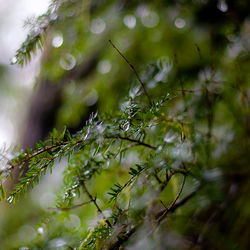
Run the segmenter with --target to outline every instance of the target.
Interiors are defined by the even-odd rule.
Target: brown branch
[[[110,39],[109,41],[112,46],[120,55],[126,62],[130,67],[135,74],[138,80],[142,87],[144,92],[148,99],[150,106],[152,106],[152,102],[148,93],[146,89],[145,85],[141,79],[138,73],[135,68],[122,53],[113,43]]]
[[[171,210],[175,205],[181,194],[183,190],[184,184],[185,186],[186,175],[184,175],[182,184],[180,190],[175,199],[170,206],[166,208],[162,215],[158,218],[158,223],[166,216],[169,211],[171,211]]]
[[[193,197],[195,196],[197,192],[201,189],[201,186],[199,186],[199,187],[188,195],[183,198],[180,200],[175,202],[175,204],[174,204],[169,208],[160,210],[156,216],[157,217],[155,217],[158,222],[158,224],[166,218],[167,214],[171,212],[171,213],[175,211],[175,210],[183,205]]]
[[[124,140],[125,140],[136,143],[139,145],[147,147],[155,150],[157,149],[156,147],[146,143],[142,142],[138,140],[132,139],[132,138],[119,135],[118,138]]]
[[[96,207],[98,212],[101,214],[104,220],[107,224],[108,226],[112,228],[112,225],[111,224],[102,211],[98,205],[96,201],[96,197],[95,199],[88,190],[84,182],[82,180],[81,184],[85,192]]]
[[[181,194],[183,190],[185,183],[186,179],[186,175],[183,176],[183,181],[179,192],[176,198],[173,202],[168,209],[169,210],[175,205]]]
[[[190,90],[188,89],[175,89],[175,91],[184,92],[188,92],[192,93],[204,91],[201,89]]]
[[[177,71],[177,76],[178,74],[181,88],[182,95],[184,99],[185,96],[184,88],[183,85],[184,87],[182,75],[179,69],[178,58],[177,59],[177,54],[175,53],[174,55],[175,63]]]
[[[158,177],[157,173],[153,173],[155,174],[153,175],[157,181],[159,185],[162,185],[163,183],[159,177]]]
[[[47,209],[57,211],[59,210],[60,211],[66,211],[70,210],[83,206],[91,203],[92,202],[94,201],[92,200],[85,202],[69,207],[65,207],[61,208],[62,207],[50,208]]]

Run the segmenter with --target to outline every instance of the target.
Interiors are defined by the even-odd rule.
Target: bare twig
[[[70,210],[83,206],[91,203],[92,202],[94,201],[92,200],[85,202],[69,207],[65,207],[61,208],[62,207],[50,208],[47,209],[57,211],[59,210],[60,211],[66,211]]]
[[[157,180],[158,184],[162,185],[163,183],[159,177],[158,176],[156,172],[154,174],[155,179]]]
[[[116,138],[120,138],[118,139],[129,141],[137,144],[138,145],[144,146],[155,150],[157,149],[156,147],[146,143],[140,141],[135,139],[132,139],[132,138],[119,135],[115,136],[107,136],[105,137],[109,139]]]
[[[189,89],[191,90],[185,89],[175,89],[175,91],[184,92],[190,92],[191,93],[200,92],[203,90],[201,89],[197,89],[193,90]]]
[[[169,208],[160,210],[156,216],[157,217],[155,217],[158,222],[159,225],[161,221],[165,219],[168,213],[173,212],[179,207],[181,207],[183,205],[189,200],[196,195],[196,194],[201,188],[201,186],[199,186],[199,187],[188,195],[183,198],[182,199],[178,201],[178,200]]]
[[[177,73],[179,77],[181,89],[182,95],[184,99],[185,95],[185,94],[183,86],[184,84],[183,83],[183,79],[181,73],[179,69],[178,58],[177,59],[177,54],[176,53],[174,54],[175,64],[177,69]]]
[[[152,106],[152,102],[148,93],[146,89],[145,85],[141,79],[138,73],[135,68],[122,53],[113,43],[110,39],[109,41],[112,46],[120,55],[126,62],[130,67],[135,74],[138,80],[142,87],[144,92],[148,99],[150,106]]]
[[[180,190],[175,199],[169,207],[165,209],[165,210],[162,214],[158,219],[158,222],[160,222],[175,205],[179,198],[183,190],[185,184],[186,176],[185,174],[183,177],[183,180]]]
[[[102,216],[104,220],[110,228],[111,227],[113,226],[111,224],[104,214],[98,205],[96,201],[96,197],[95,199],[88,190],[84,182],[81,182],[81,184],[85,192],[96,207],[98,211]]]
[[[142,142],[138,140],[133,139],[129,137],[119,136],[119,139],[126,140],[128,141],[138,143],[136,144],[140,145],[156,150],[157,148],[156,147],[146,143]]]

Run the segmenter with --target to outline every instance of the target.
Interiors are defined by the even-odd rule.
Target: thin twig
[[[131,137],[118,136],[119,139],[126,140],[128,141],[138,143],[136,144],[140,145],[156,150],[157,148],[156,147],[146,143],[142,142],[141,141],[130,138]]]
[[[112,228],[112,225],[111,224],[102,211],[98,205],[96,201],[96,197],[95,199],[88,190],[84,182],[81,182],[81,184],[84,190],[90,199],[94,204],[96,207],[98,211],[102,216],[104,220],[108,225],[108,226]]]
[[[106,136],[107,139],[118,138],[122,140],[124,140],[132,142],[137,144],[138,145],[144,146],[149,148],[152,149],[156,150],[158,148],[156,147],[151,145],[140,141],[129,137],[118,135],[116,136]]]
[[[184,89],[175,89],[175,91],[184,92],[188,92],[192,93],[204,91],[201,89],[192,90]]]
[[[168,212],[172,210],[172,209],[175,205],[179,198],[183,190],[185,184],[186,176],[187,175],[184,175],[182,184],[179,192],[175,199],[169,207],[165,209],[165,210],[162,214],[158,219],[158,223],[166,216]]]
[[[109,41],[112,46],[120,55],[126,62],[130,67],[135,74],[138,80],[142,87],[144,92],[148,99],[150,106],[152,106],[152,102],[148,93],[146,89],[145,85],[141,79],[138,73],[135,68],[122,53],[113,43],[110,39]]]
[[[158,184],[162,185],[163,183],[158,176],[156,172],[154,174],[155,179],[157,180]]]
[[[56,210],[62,211],[66,211],[70,210],[83,206],[91,203],[92,202],[94,201],[92,200],[85,202],[69,207],[65,207],[61,208],[62,207],[50,208],[47,209],[51,210],[58,211]]]
[[[179,77],[181,89],[182,95],[184,99],[185,95],[185,94],[183,86],[184,85],[183,82],[182,76],[180,71],[179,68],[178,60],[176,52],[174,55],[175,63],[177,71],[177,74]]]
[[[160,202],[163,206],[166,210],[167,208],[161,199]]]
[[[181,188],[177,196],[176,197],[176,198],[173,202],[168,209],[169,210],[175,205],[181,194],[183,190],[185,184],[186,176],[185,174],[183,177],[183,181],[181,187]]]
[[[203,59],[199,45],[195,43],[195,46],[197,50],[200,60],[201,65],[204,65]],[[208,81],[207,75],[205,70],[203,71],[205,79],[205,83],[209,82]]]
[[[156,216],[157,217],[155,217],[158,222],[159,225],[161,221],[165,219],[168,213],[173,212],[179,207],[183,205],[189,200],[196,195],[196,194],[201,188],[201,184],[197,189],[192,192],[191,193],[180,200],[175,202],[175,203],[171,208],[165,209],[160,210]]]

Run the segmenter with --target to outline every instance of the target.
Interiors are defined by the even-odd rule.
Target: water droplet
[[[74,68],[76,64],[76,60],[75,57],[68,53],[69,54],[64,55],[60,60],[60,64],[62,68],[66,70],[70,70]]]
[[[109,60],[103,60],[99,62],[97,67],[98,71],[102,74],[108,74],[106,73],[110,72],[112,66]]]
[[[141,93],[140,90],[140,86],[136,86],[136,87],[130,89],[129,94],[129,95],[133,100],[137,95],[138,97]]]
[[[164,142],[169,143],[173,142],[176,137],[176,134],[172,133],[174,132],[169,132],[165,135],[164,140]]]
[[[60,47],[63,43],[63,38],[62,34],[57,34],[53,37],[52,42],[52,46],[56,48]]]
[[[11,64],[16,64],[17,62],[17,57],[13,57],[11,60]]]
[[[14,196],[9,196],[7,200],[8,203],[12,203],[14,200]]]
[[[43,234],[44,232],[44,231],[43,227],[39,227],[37,230],[37,231],[39,234]]]
[[[100,34],[105,30],[106,26],[106,25],[103,19],[99,18],[92,20],[90,27],[91,32],[95,34]]]
[[[176,18],[175,22],[175,26],[180,29],[184,28],[186,24],[185,20],[181,18]]]
[[[110,160],[107,160],[106,163],[106,167],[107,169],[110,165]]]
[[[123,124],[122,127],[125,132],[127,132],[130,128],[130,122],[127,122]]]
[[[213,169],[205,171],[203,175],[206,180],[209,181],[215,181],[219,179],[222,175],[221,170],[217,168],[216,168],[214,169]]]
[[[88,170],[83,173],[84,175],[88,175],[90,172],[90,170]]]
[[[96,129],[100,135],[104,133],[103,132],[105,131],[105,126],[104,126],[101,124],[99,124],[96,128]]]
[[[90,133],[90,129],[89,126],[87,132],[83,138],[83,140],[86,140],[88,137]]]
[[[88,107],[92,106],[97,102],[98,98],[98,94],[96,90],[94,89],[92,89],[90,93],[85,97],[85,102]]]
[[[219,0],[217,4],[217,7],[220,11],[225,12],[228,10],[228,6],[225,0]]]
[[[56,238],[52,240],[49,242],[49,247],[53,249],[57,248],[62,247],[67,244],[67,241],[65,239],[61,238]]]
[[[141,20],[141,21],[144,26],[148,28],[152,28],[156,26],[159,22],[159,17],[157,13],[153,11],[146,11],[145,14],[142,15]]]
[[[133,29],[136,25],[136,20],[135,16],[131,15],[126,15],[123,20],[124,24],[130,29]]]

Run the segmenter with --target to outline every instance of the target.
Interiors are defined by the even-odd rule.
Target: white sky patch
[[[3,0],[0,0],[0,4],[1,24],[1,28],[0,32],[6,35],[1,36],[0,47],[0,62],[4,63],[9,64],[9,60],[14,56],[15,52],[19,47],[21,43],[25,40],[28,30],[23,27],[25,20],[29,17],[34,16],[38,16],[46,12],[50,2],[50,0],[18,0],[20,1],[12,0],[7,1]]]
[[[29,17],[34,16],[38,16],[46,12],[51,1],[49,0],[7,0],[9,1],[0,0],[0,33],[1,37],[0,42],[0,63],[6,65],[8,68],[8,78],[10,82],[18,87],[23,86],[27,88],[26,95],[28,95],[28,90],[32,90],[35,75],[39,74],[39,57],[40,53],[38,53],[34,60],[32,60],[30,64],[22,68],[16,65],[10,65],[11,59],[15,58],[15,53],[27,36],[28,30],[23,27],[25,20]],[[4,145],[10,145],[17,142],[16,132],[19,128],[17,124],[24,111],[26,103],[27,96],[23,96],[24,103],[19,103],[18,107],[23,107],[18,112],[14,106],[7,116],[4,108],[0,109],[0,118],[1,122],[0,127],[0,149]],[[10,101],[7,97],[3,106],[10,106]],[[18,115],[13,118],[10,113],[18,113]]]

